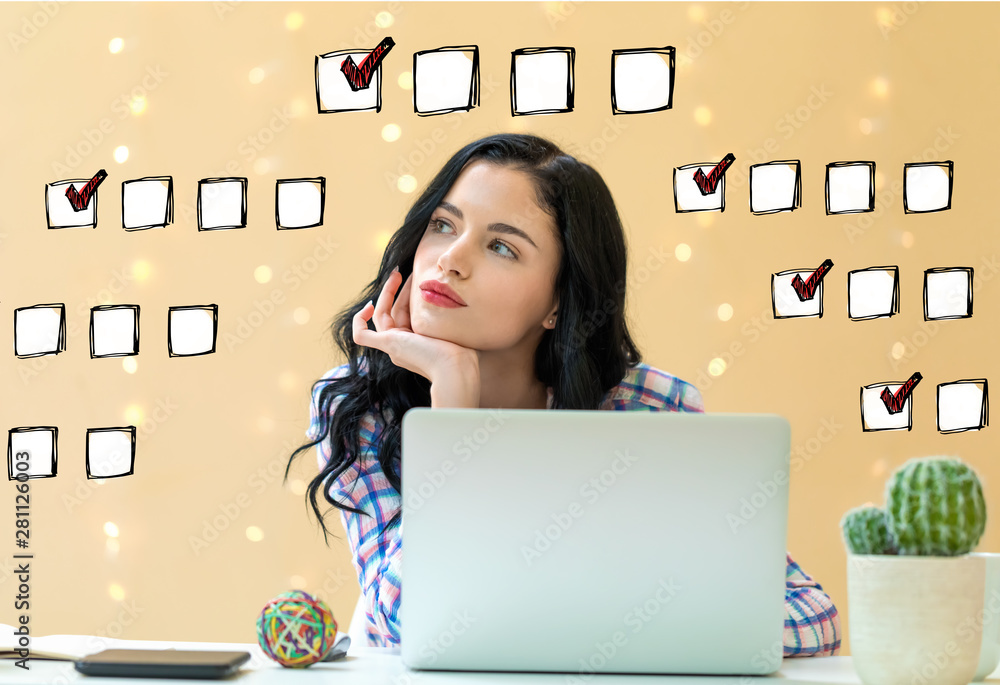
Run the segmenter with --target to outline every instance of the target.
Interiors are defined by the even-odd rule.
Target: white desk
[[[78,673],[71,662],[30,660],[30,672],[16,667],[13,660],[0,660],[0,685],[88,683],[95,685],[152,685],[169,682],[188,683],[229,683],[298,685],[329,683],[340,685],[473,685],[507,683],[522,685],[566,685],[568,675],[559,673],[529,674],[480,673],[437,671],[410,671],[403,666],[397,649],[389,649],[352,646],[344,659],[336,662],[316,664],[304,669],[286,669],[271,661],[256,644],[175,642],[107,639],[101,648],[175,649],[237,649],[249,651],[252,658],[242,668],[239,674],[223,680],[171,680],[140,678],[107,678],[88,676]],[[582,681],[599,685],[644,685],[648,683],[669,683],[673,685],[744,685],[778,679],[789,684],[861,684],[853,669],[850,656],[785,659],[778,673],[768,677],[716,676],[661,676],[598,674]],[[39,639],[39,649],[72,653],[82,644],[94,644],[88,636],[49,636]],[[1000,668],[984,682],[1000,682]]]

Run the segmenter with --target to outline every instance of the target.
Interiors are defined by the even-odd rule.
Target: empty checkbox
[[[861,270],[849,271],[848,276],[848,305],[849,317],[853,320],[863,320],[876,318],[889,317],[899,312],[899,281],[898,266],[879,266]]]
[[[278,230],[306,228],[320,226],[323,221],[325,190],[325,177],[312,178],[279,179],[276,184],[276,222]]]
[[[772,274],[771,282],[773,315],[776,319],[787,318],[814,317],[822,317],[823,311],[823,293],[824,281],[820,281],[812,297],[803,301],[799,296],[792,283],[797,275],[805,282],[814,273],[814,269],[794,269]]]
[[[953,161],[948,161],[904,164],[904,187],[903,196],[905,213],[922,213],[949,210],[951,206],[953,183]]]
[[[891,414],[882,395],[887,390],[894,395],[905,383],[887,383],[883,382],[861,387],[861,394],[862,428],[864,432],[886,430],[910,430],[912,426],[912,417],[913,393],[907,396],[900,411]]]
[[[354,91],[342,69],[343,61],[350,57],[357,66],[370,54],[371,50],[348,49],[331,52],[315,57],[315,84],[318,109],[318,113],[334,113],[339,112],[381,110],[381,85],[382,65],[377,66],[373,73],[368,87]]]
[[[674,82],[676,49],[670,45],[660,48],[645,48],[612,50],[612,110],[613,114],[631,114],[661,111],[671,108]]]
[[[133,474],[134,470],[136,431],[134,426],[87,428],[86,459],[86,473],[88,479],[114,478]]]
[[[168,176],[158,176],[123,181],[122,186],[122,221],[124,230],[140,230],[165,226],[173,221],[172,177]]]
[[[718,164],[716,162],[707,164],[692,164],[674,168],[673,173],[673,178],[675,205],[675,212],[680,213],[698,211],[724,211],[725,201],[725,175],[721,176],[714,191],[704,195],[694,178],[695,172],[699,169],[708,177]]]
[[[66,350],[66,327],[65,304],[41,304],[14,310],[14,337],[15,357],[26,358],[56,354]]]
[[[194,356],[214,353],[216,344],[218,305],[207,305],[183,306],[170,307],[168,311],[168,356]]]
[[[49,229],[75,228],[96,228],[97,222],[97,200],[98,192],[94,191],[86,207],[79,211],[75,210],[66,193],[68,188],[72,187],[79,193],[92,179],[74,179],[54,182],[45,186],[45,204],[47,224]]]
[[[103,305],[91,308],[90,333],[90,344],[91,358],[132,356],[139,353],[139,315],[140,309],[138,305]]]
[[[574,73],[575,49],[571,47],[538,47],[518,49],[512,52],[511,73],[511,116],[534,114],[569,112],[573,110],[574,96]]]
[[[874,183],[875,163],[868,161],[852,161],[827,164],[825,188],[827,214],[842,214],[868,212],[874,211]]]
[[[939,384],[937,388],[937,427],[940,432],[946,433],[978,430],[988,425],[988,396],[986,379],[965,379],[957,381]]]
[[[237,178],[208,178],[199,181],[197,202],[198,230],[207,230],[245,228],[247,219],[247,177]]]
[[[924,280],[924,320],[968,318],[972,316],[973,290],[973,269],[965,267],[950,267],[948,268],[935,268],[926,270]]]
[[[467,111],[479,104],[479,48],[474,46],[451,46],[414,53],[413,80],[414,112],[420,115],[434,115],[457,111]]]
[[[33,427],[22,427],[10,429],[8,440],[8,470],[9,480],[15,480],[53,477],[57,475],[57,443],[58,429],[53,426],[37,426]]]
[[[801,172],[799,160],[783,160],[749,166],[750,204],[751,212],[756,215],[793,211],[801,206]]]

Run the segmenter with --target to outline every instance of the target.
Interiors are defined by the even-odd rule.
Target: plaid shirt
[[[360,461],[347,468],[330,486],[330,494],[339,502],[370,513],[371,517],[340,511],[340,518],[348,537],[365,607],[368,646],[398,647],[400,638],[399,610],[401,587],[402,518],[387,531],[384,524],[400,510],[401,496],[392,487],[379,465],[373,446],[381,426],[376,426],[373,413],[369,412],[362,421],[360,439],[363,454]],[[842,643],[838,611],[819,583],[803,572],[797,563],[787,553],[783,656],[836,656]],[[599,408],[603,410],[640,411],[704,412],[703,399],[695,386],[649,365],[641,364],[629,370],[622,383],[608,393]],[[322,386],[317,386],[313,393],[307,437],[312,440],[318,436],[318,393]],[[330,437],[317,445],[318,462],[321,470],[330,458]],[[322,378],[329,379],[342,376],[349,368],[344,364],[329,371]],[[401,472],[398,458],[395,463],[396,475]],[[552,392],[549,388],[549,409],[552,405]]]

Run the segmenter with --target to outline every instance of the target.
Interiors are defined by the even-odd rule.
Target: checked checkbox
[[[912,416],[913,394],[908,394],[897,412],[890,412],[883,397],[885,391],[893,395],[903,386],[904,382],[883,382],[861,387],[861,404],[862,426],[863,432],[891,430],[910,430],[912,426]]]

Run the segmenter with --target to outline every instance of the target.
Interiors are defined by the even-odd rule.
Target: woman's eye
[[[511,259],[516,259],[516,253],[502,241],[496,239],[493,243],[502,247],[507,251],[508,255],[501,254],[504,258]],[[448,223],[440,219],[432,219],[431,222],[432,231],[436,233],[441,233],[440,227],[442,226],[451,227]]]

